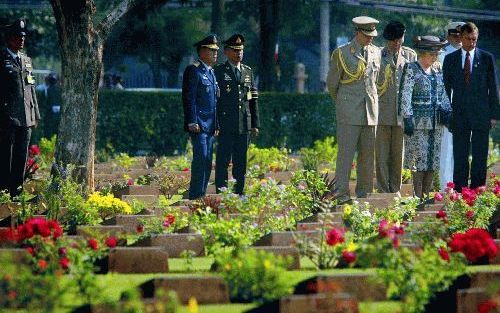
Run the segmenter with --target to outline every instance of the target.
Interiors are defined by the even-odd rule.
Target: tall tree
[[[274,61],[273,57],[278,38],[278,31],[280,27],[280,6],[281,0],[259,0],[260,28],[260,39],[262,47],[261,50],[261,58],[260,62],[261,66],[261,76],[260,89],[265,90],[272,90],[276,88],[275,79],[275,67],[273,63]]]
[[[103,45],[113,25],[135,5],[138,1],[130,0],[111,1],[109,13],[100,19],[97,13],[96,5],[93,0],[50,0],[56,21],[62,66],[62,74],[64,78],[62,84],[62,112],[56,148],[56,162],[61,165],[73,164],[76,166],[75,177],[89,188],[93,189],[96,119],[98,96],[98,89],[102,64]]]

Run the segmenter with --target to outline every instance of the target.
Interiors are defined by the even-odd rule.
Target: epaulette
[[[196,61],[192,64],[196,67],[199,67],[201,63],[198,61]]]
[[[251,67],[248,66],[244,64],[241,64],[241,66],[247,69],[251,70]]]
[[[417,55],[416,51],[411,48],[404,46],[403,46],[400,48],[404,51],[410,53],[408,54],[412,54]]]

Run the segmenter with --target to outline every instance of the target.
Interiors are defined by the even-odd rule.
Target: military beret
[[[439,37],[428,35],[424,36],[418,36],[413,39],[414,43],[414,47],[415,49],[420,51],[439,52],[443,52],[442,48],[447,44],[447,40],[439,38]]]
[[[195,43],[193,46],[199,48],[197,49],[204,47],[214,50],[218,50],[219,48],[217,44],[217,39],[215,35],[210,35]]]
[[[460,27],[464,25],[466,23],[462,22],[451,22],[446,26],[446,30],[448,34],[452,34],[459,35],[460,33]]]
[[[224,43],[224,47],[228,47],[237,50],[242,50],[244,47],[244,45],[243,45],[245,41],[244,37],[240,34],[235,34],[223,42]]]
[[[7,35],[13,35],[22,36],[26,36],[26,24],[24,20],[20,19],[17,20],[11,24],[5,27],[5,31]]]
[[[366,16],[360,16],[353,18],[352,21],[356,29],[360,31],[365,34],[365,35],[374,37],[378,35],[376,28],[376,24],[380,23],[379,22],[379,21],[373,18]]]
[[[384,29],[383,36],[386,40],[394,40],[402,38],[405,33],[406,29],[404,25],[401,22],[397,21],[390,21]]]

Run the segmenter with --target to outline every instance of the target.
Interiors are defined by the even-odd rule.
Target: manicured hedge
[[[171,154],[176,151],[183,152],[188,136],[183,130],[183,114],[180,93],[166,92],[101,91],[99,97],[97,128],[97,149],[103,148],[110,144],[117,152],[126,152],[134,154],[140,151],[153,152],[157,154]],[[335,133],[335,108],[328,94],[308,94],[304,95],[284,93],[262,93],[259,100],[261,127],[260,135],[254,140],[258,146],[264,147],[277,146],[284,146],[294,150],[311,145],[314,140],[321,139]]]
[[[134,156],[137,152],[167,155],[184,151],[188,137],[183,130],[183,113],[180,92],[159,92],[115,91],[101,90],[99,96],[96,144],[96,149],[108,149],[112,147],[115,152],[126,152]],[[261,131],[258,137],[251,140],[261,147],[285,147],[295,150],[311,145],[316,140],[335,134],[335,109],[330,97],[326,94],[263,93],[259,95],[259,102],[261,126]],[[34,139],[38,138],[43,131],[43,119],[34,135]]]

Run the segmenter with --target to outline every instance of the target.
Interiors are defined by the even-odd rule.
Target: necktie
[[[235,68],[235,76],[238,82],[242,81],[241,80],[241,74],[240,70],[236,67]]]
[[[363,49],[363,55],[366,61],[368,61],[368,50],[365,46]]]
[[[469,52],[467,52],[464,64],[464,79],[465,85],[468,85],[470,80],[471,70],[471,63],[470,56]]]
[[[18,56],[17,55],[15,59],[16,61],[16,62],[20,67],[21,65],[20,57]]]

